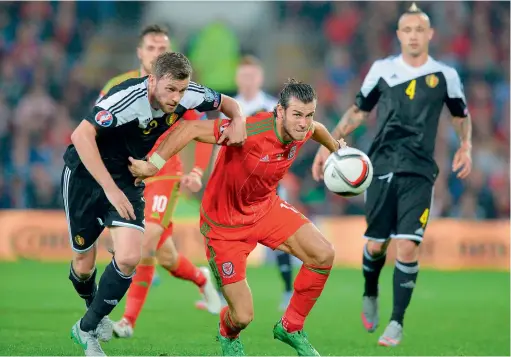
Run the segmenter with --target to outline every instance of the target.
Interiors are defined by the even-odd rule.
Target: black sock
[[[69,277],[76,291],[81,298],[85,300],[87,308],[89,307],[93,300],[97,290],[96,279],[96,274],[97,270],[95,267],[93,273],[89,277],[85,279],[81,279],[75,272],[71,262],[70,269]]]
[[[114,258],[106,268],[101,277],[96,295],[84,317],[82,319],[80,328],[84,331],[90,331],[95,329],[103,317],[108,315],[125,295],[131,283],[133,274],[129,276],[124,275],[118,268]]]
[[[417,262],[409,263],[403,263],[396,260],[393,279],[393,310],[391,320],[396,321],[400,324],[403,325],[404,314],[411,300],[412,295],[416,282],[419,270],[419,266]]]
[[[374,297],[378,296],[378,283],[380,274],[383,267],[385,263],[386,257],[386,252],[378,256],[371,256],[367,249],[367,245],[365,244],[363,254],[363,275],[365,280],[364,289],[364,296],[369,296]]]
[[[285,292],[292,292],[292,273],[291,256],[287,253],[282,252],[278,251],[276,258],[279,270],[285,286]]]

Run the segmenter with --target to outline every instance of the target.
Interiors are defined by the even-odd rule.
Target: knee
[[[169,249],[169,247],[165,245],[157,251],[156,256],[159,264],[165,268],[166,269],[171,269],[175,267],[178,261],[178,254],[173,249]]]
[[[94,257],[89,254],[85,253],[86,254],[75,254],[73,257],[72,266],[73,270],[77,277],[81,279],[85,279],[89,277],[93,272],[95,268],[95,261]]]
[[[237,327],[241,329],[245,329],[252,321],[254,317],[254,313],[253,308],[245,308],[247,309],[240,310],[236,310],[232,316],[233,322]]]
[[[370,240],[368,240],[366,245],[367,249],[367,252],[373,257],[384,255],[388,246],[388,242],[378,242]]]
[[[323,244],[319,245],[313,254],[311,258],[310,264],[317,266],[329,266],[333,265],[335,254],[334,246],[329,242],[325,239],[323,239]]]
[[[137,252],[135,251],[129,253],[121,255],[116,255],[115,257],[115,261],[118,267],[121,271],[123,273],[127,275],[129,275],[134,271],[136,267],[139,263],[141,259],[141,255],[140,251]]]
[[[414,262],[418,260],[419,250],[419,243],[415,241],[405,239],[401,239],[397,241],[397,259],[404,263],[410,263]]]

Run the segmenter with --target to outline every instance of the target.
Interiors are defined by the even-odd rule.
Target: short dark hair
[[[239,66],[245,66],[243,65],[251,66],[255,66],[262,67],[261,61],[256,57],[252,55],[247,55],[242,57],[239,63]]]
[[[152,25],[149,25],[143,28],[140,33],[139,36],[139,45],[141,45],[145,36],[149,34],[161,34],[166,36],[170,36],[167,30],[163,27],[159,25],[155,24]]]
[[[187,57],[183,54],[178,52],[165,52],[158,56],[153,64],[152,72],[154,76],[158,79],[165,77],[170,77],[176,80],[184,80],[192,76],[192,67],[190,62]]]
[[[292,78],[285,83],[284,87],[281,91],[279,97],[279,103],[284,109],[288,109],[290,99],[293,97],[297,99],[303,103],[310,103],[317,99],[316,93],[314,89],[311,85],[298,81]]]

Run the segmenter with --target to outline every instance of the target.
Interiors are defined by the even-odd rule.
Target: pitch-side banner
[[[468,221],[445,219],[433,220],[428,226],[421,247],[421,266],[437,269],[455,270],[460,269],[483,269],[510,270],[510,224],[509,220],[497,221]],[[18,259],[26,259],[44,261],[68,261],[71,257],[70,238],[64,212],[60,211],[7,211],[0,211],[0,261],[14,261]],[[361,267],[362,249],[366,241],[362,238],[365,228],[364,217],[350,216],[338,218],[316,217],[315,224],[334,245],[336,250],[335,264],[341,266]],[[173,237],[178,250],[193,261],[198,263],[206,260],[202,237],[199,231],[198,220],[175,221]],[[108,229],[106,228],[98,242],[98,260],[108,261],[112,258],[108,250],[111,245]],[[259,247],[249,257],[249,265],[260,265],[264,259],[264,250]],[[395,257],[395,241],[389,247],[387,264],[393,264]]]

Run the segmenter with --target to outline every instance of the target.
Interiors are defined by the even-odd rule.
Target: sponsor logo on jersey
[[[222,265],[222,271],[226,277],[229,277],[233,275],[234,273],[234,267],[232,262],[224,262]]]
[[[288,155],[288,160],[292,159],[295,155],[296,151],[296,145],[292,147]]]
[[[425,77],[426,84],[431,88],[434,88],[438,85],[439,81],[438,77],[436,75],[432,74]]]
[[[113,120],[113,116],[112,115],[109,111],[105,110],[102,110],[95,115],[95,119],[96,123],[102,127],[108,127],[112,124]]]

